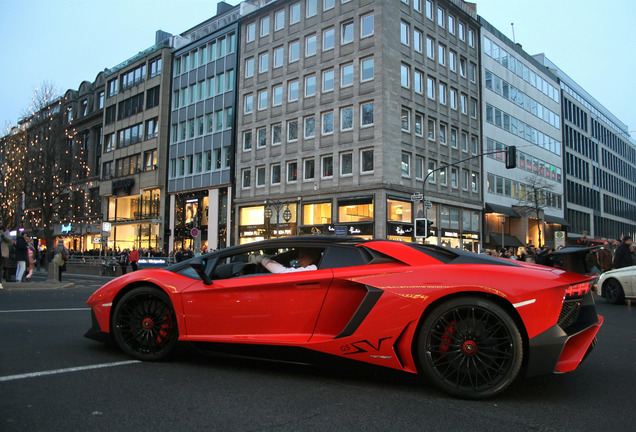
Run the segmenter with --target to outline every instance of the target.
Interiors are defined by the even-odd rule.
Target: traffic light
[[[415,238],[426,238],[429,236],[430,228],[432,224],[432,221],[429,221],[425,218],[416,218],[414,221],[414,228]]]
[[[516,168],[517,165],[516,146],[508,146],[505,152],[505,165],[507,169],[511,169]]]

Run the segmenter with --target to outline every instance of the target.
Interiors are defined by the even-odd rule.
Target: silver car
[[[604,297],[609,303],[616,304],[623,304],[625,299],[636,300],[636,265],[605,272],[598,278],[597,285],[598,294]]]

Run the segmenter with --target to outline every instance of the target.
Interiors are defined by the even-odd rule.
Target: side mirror
[[[195,271],[199,276],[205,285],[211,285],[214,283],[213,282],[210,278],[205,272],[204,266],[201,261],[202,260],[194,260],[190,263],[190,267],[194,269]]]

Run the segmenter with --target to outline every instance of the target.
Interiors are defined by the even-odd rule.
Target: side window
[[[352,246],[332,246],[326,250],[320,265],[320,269],[339,268],[344,267],[364,265],[367,262],[364,258],[360,249]]]

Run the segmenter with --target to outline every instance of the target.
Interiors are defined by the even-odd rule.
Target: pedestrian
[[[585,264],[587,272],[588,273],[600,273],[599,266],[599,264],[595,250],[589,250],[585,257]]]
[[[70,253],[68,249],[64,245],[63,239],[58,239],[58,246],[56,246],[53,252],[53,259],[54,263],[58,268],[58,281],[62,283],[62,272],[66,271],[66,263],[70,257]],[[59,258],[57,257],[59,253]]]
[[[9,234],[7,230],[4,226],[0,224],[0,280],[0,289],[2,289],[2,279],[9,280],[5,276],[5,272],[4,268],[5,258],[7,261],[10,257],[10,248],[14,241]]]
[[[598,257],[599,269],[601,273],[612,270],[612,265],[613,257],[609,245],[610,244],[606,241],[598,252]]]
[[[127,269],[129,262],[129,256],[128,251],[129,250],[125,249],[120,253],[119,258],[119,264],[121,268],[121,273],[122,275],[127,273]]]
[[[140,254],[136,247],[137,246],[133,246],[133,250],[130,253],[130,254],[129,258],[132,269],[132,271],[136,271],[138,268],[138,262],[140,258]]]
[[[625,236],[622,242],[616,250],[613,265],[617,269],[632,266],[633,264],[630,251],[630,247],[632,243],[632,238],[629,236]]]
[[[27,239],[28,255],[28,265],[26,270],[27,272],[25,278],[27,282],[29,282],[36,264],[36,250],[33,244],[33,240],[29,238]]]
[[[16,282],[21,282],[25,272],[26,268],[26,263],[28,259],[27,235],[25,231],[16,239],[16,261],[17,263],[15,279]]]

